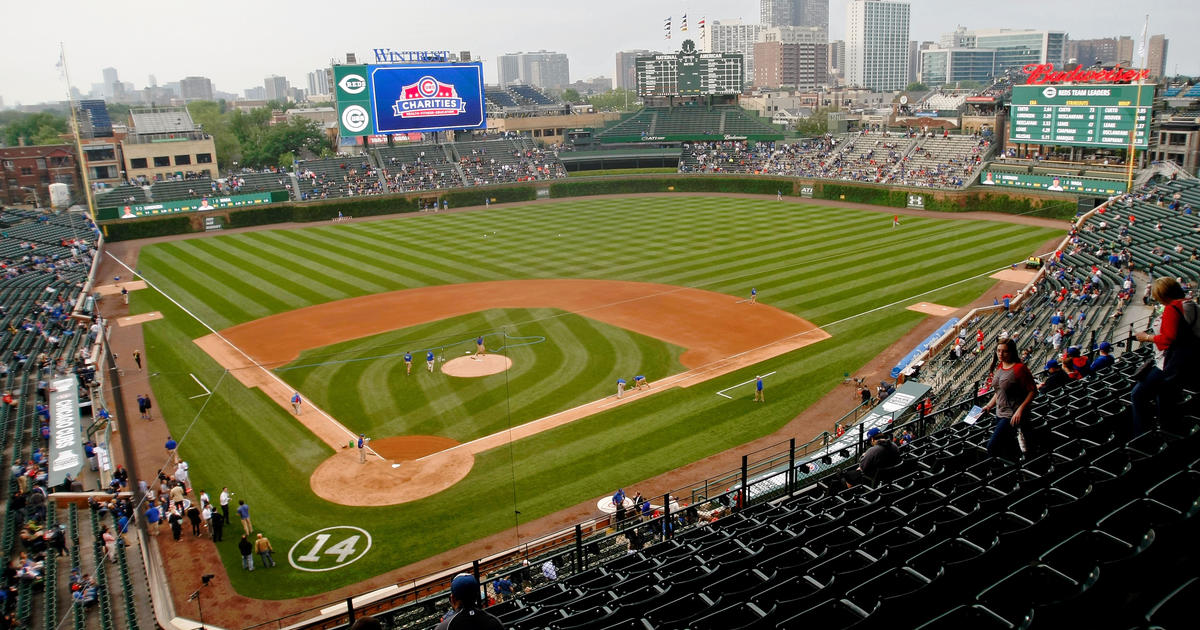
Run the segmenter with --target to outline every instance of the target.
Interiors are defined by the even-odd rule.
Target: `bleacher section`
[[[960,188],[969,181],[988,145],[984,140],[972,136],[922,137],[903,134],[872,132],[854,132],[792,143],[728,141],[685,143],[679,167],[680,172],[721,173],[745,173],[860,181],[876,183],[947,188]]]
[[[514,108],[522,106],[514,97],[505,90],[498,87],[488,87],[485,91],[485,97],[487,102],[493,107],[506,108]]]
[[[917,109],[940,111],[957,110],[966,103],[967,94],[950,94],[936,93],[927,97]]]
[[[147,203],[147,198],[146,193],[142,186],[138,186],[127,184],[123,184],[115,188],[109,189],[98,192],[94,195],[94,202],[97,208],[121,206],[126,205]]]
[[[491,140],[459,142],[451,144],[468,185],[481,185],[553,179],[567,176],[565,169],[554,153],[536,147],[528,138],[516,137]]]
[[[290,175],[284,172],[241,172],[230,174],[220,188],[221,192],[234,194],[284,190],[291,190]]]
[[[971,136],[935,136],[918,139],[913,150],[898,168],[900,179],[908,185],[944,188],[958,188],[970,181],[972,174],[976,171],[984,153],[989,148],[989,141]]]
[[[409,192],[419,190],[436,190],[463,186],[463,179],[452,162],[448,160],[444,145],[425,144],[407,145],[400,144],[393,147],[376,149],[376,158],[381,166],[383,176],[387,183],[389,192]]]
[[[154,202],[162,202],[189,199],[196,199],[214,194],[213,181],[208,176],[194,178],[158,181],[151,186],[150,194]]]
[[[296,172],[299,183],[301,200],[335,198],[379,194],[385,191],[378,169],[372,164],[367,156],[341,157],[296,162]]]

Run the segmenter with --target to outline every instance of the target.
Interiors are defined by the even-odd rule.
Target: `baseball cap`
[[[1066,355],[1076,357],[1080,355],[1080,349],[1076,346],[1072,346],[1067,349]]]
[[[472,574],[462,573],[455,576],[451,583],[451,594],[460,602],[467,603],[479,601],[480,593],[479,582]]]
[[[867,433],[867,439],[873,439],[881,433],[881,430],[878,428],[871,428]]]
[[[1105,352],[1111,350],[1112,346],[1109,342],[1102,342],[1098,345],[1098,349]]]
[[[1051,359],[1045,364],[1045,369],[1049,370],[1050,369],[1059,367],[1059,363],[1056,359]]]

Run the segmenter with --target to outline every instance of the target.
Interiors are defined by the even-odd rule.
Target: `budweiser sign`
[[[1118,65],[1110,69],[1096,70],[1084,70],[1082,65],[1077,65],[1073,70],[1056,71],[1053,64],[1029,64],[1023,67],[1023,71],[1028,75],[1027,84],[1084,83],[1127,83],[1147,78],[1150,74],[1148,69],[1139,70],[1123,68]]]

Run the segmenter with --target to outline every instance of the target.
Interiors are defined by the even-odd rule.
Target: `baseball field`
[[[168,241],[141,248],[137,271],[157,289],[135,292],[131,312],[161,312],[164,318],[143,324],[152,391],[198,487],[214,494],[226,485],[251,506],[255,529],[270,535],[279,569],[243,573],[236,548],[237,516],[219,547],[233,587],[249,597],[284,599],[343,587],[602,495],[775,431],[927,317],[904,307],[919,301],[964,306],[994,283],[988,274],[1023,258],[1060,231],[1001,222],[907,217],[894,229],[890,214],[763,199],[682,196],[587,199],[526,204],[475,211]],[[450,363],[471,369],[479,335],[488,352],[512,367],[474,376],[451,376]],[[653,387],[614,399],[616,379],[645,375]],[[348,444],[358,432],[373,438],[367,465]],[[754,403],[750,380],[768,372],[766,404]],[[299,417],[286,402],[294,390],[306,400]]]

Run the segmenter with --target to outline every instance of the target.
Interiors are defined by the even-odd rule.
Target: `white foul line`
[[[754,383],[756,379],[752,379],[742,383],[736,384],[721,390],[716,393],[717,395],[722,396],[728,399],[732,399],[732,397],[724,393],[724,392],[750,383]],[[777,372],[773,371],[762,375],[762,378],[773,375]]]
[[[204,390],[204,394],[200,394],[195,396],[189,397],[189,399],[193,399],[205,396],[212,395],[209,389],[201,382],[198,379],[193,373],[188,373],[198,385]]]

